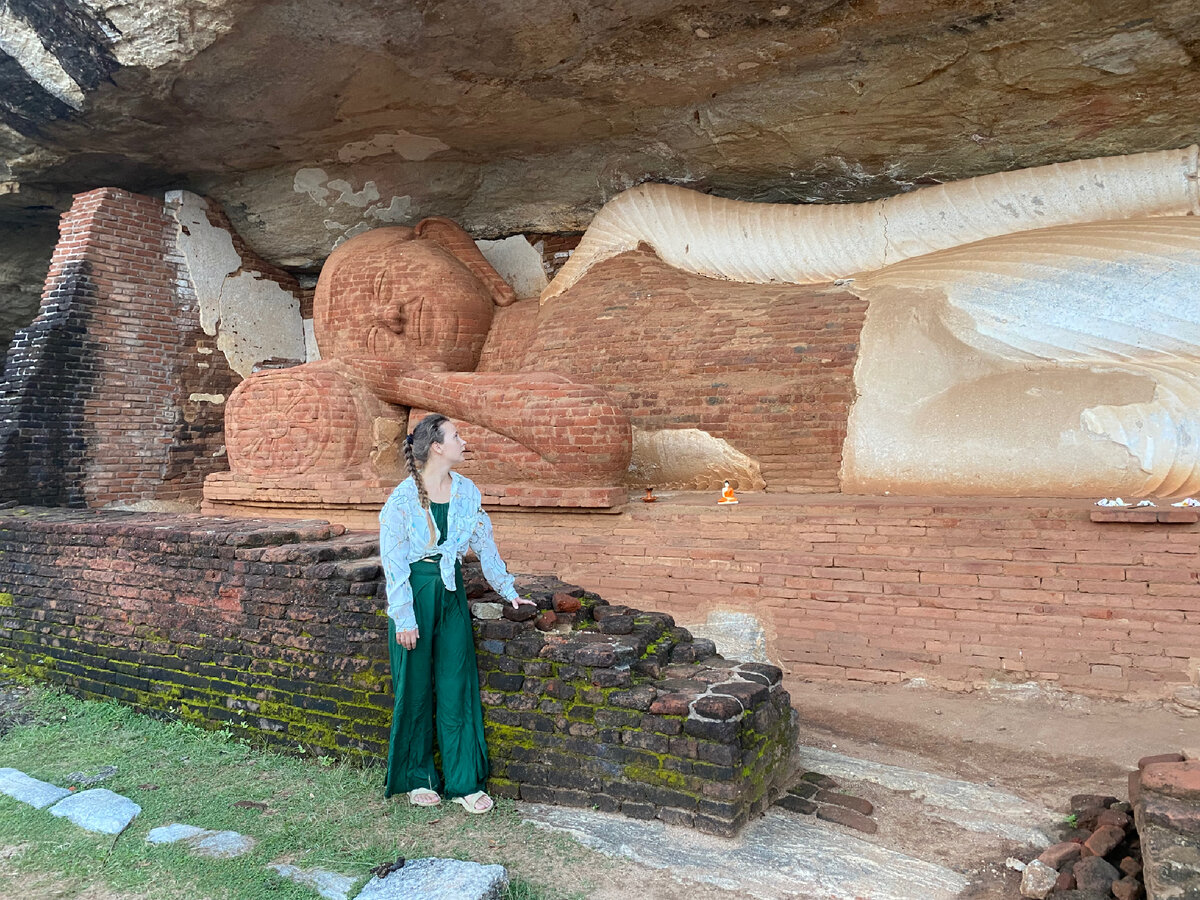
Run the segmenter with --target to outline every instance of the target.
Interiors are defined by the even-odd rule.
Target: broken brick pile
[[[1178,752],[1141,758],[1129,778],[1129,802],[1118,801],[1117,797],[1087,794],[1071,797],[1067,829],[1062,841],[1047,848],[1022,871],[1021,896],[1038,900],[1058,896],[1114,897],[1118,900],[1167,900],[1171,898],[1200,897],[1200,767],[1200,761]]]
[[[1063,836],[1063,840],[1047,848],[1025,868],[1022,874],[1021,896],[1032,898],[1042,898],[1065,892],[1082,892],[1089,898],[1115,897],[1119,900],[1136,900],[1144,896],[1141,878],[1141,846],[1129,803],[1120,801],[1115,797],[1081,793],[1070,798],[1071,813],[1068,817],[1069,829]]]
[[[538,607],[517,609],[499,603],[478,577],[467,585],[478,636],[477,645],[489,748],[493,755],[490,788],[501,796],[616,812],[638,819],[656,819],[728,836],[766,809],[785,786],[797,724],[778,666],[722,659],[711,641],[694,638],[667,615],[617,606],[551,577],[518,579],[518,592],[537,601]]]

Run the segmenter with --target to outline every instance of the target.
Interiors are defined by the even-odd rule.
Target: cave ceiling
[[[941,181],[1077,158],[1179,147],[1197,142],[1200,6],[1193,0],[912,0],[680,3],[669,0],[425,0],[274,0],[0,0],[0,229],[44,223],[67,206],[71,193],[111,184],[145,192],[185,187],[218,199],[252,247],[273,263],[313,272],[337,241],[364,228],[440,215],[460,220],[476,237],[582,230],[605,199],[643,180],[668,181],[739,199],[802,202],[864,201]]]

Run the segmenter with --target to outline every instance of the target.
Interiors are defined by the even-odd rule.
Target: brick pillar
[[[15,336],[0,385],[0,498],[44,505],[93,506],[140,500],[198,498],[204,472],[178,462],[194,462],[193,444],[211,444],[213,428],[220,441],[220,409],[213,427],[198,427],[194,415],[185,415],[184,374],[203,339],[194,302],[177,290],[171,223],[161,201],[111,187],[78,195],[61,222],[60,239],[51,262],[38,318]]]

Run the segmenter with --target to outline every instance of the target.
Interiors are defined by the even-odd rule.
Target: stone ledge
[[[1103,508],[1090,511],[1089,516],[1091,521],[1099,523],[1166,524],[1193,524],[1200,521],[1200,510],[1193,508],[1173,508],[1169,509],[1153,508]]]

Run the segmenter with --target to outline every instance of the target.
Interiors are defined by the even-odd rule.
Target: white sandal
[[[441,802],[441,796],[435,791],[429,788],[417,788],[407,792],[407,796],[411,805],[421,807],[431,807],[438,806]],[[426,799],[422,800],[417,799],[423,795]],[[432,801],[426,798],[432,796]]]
[[[483,814],[489,812],[494,806],[494,801],[483,791],[480,791],[464,796],[452,798],[454,802],[462,806],[468,813],[475,814]],[[488,805],[482,809],[476,806],[482,797],[488,799]]]

